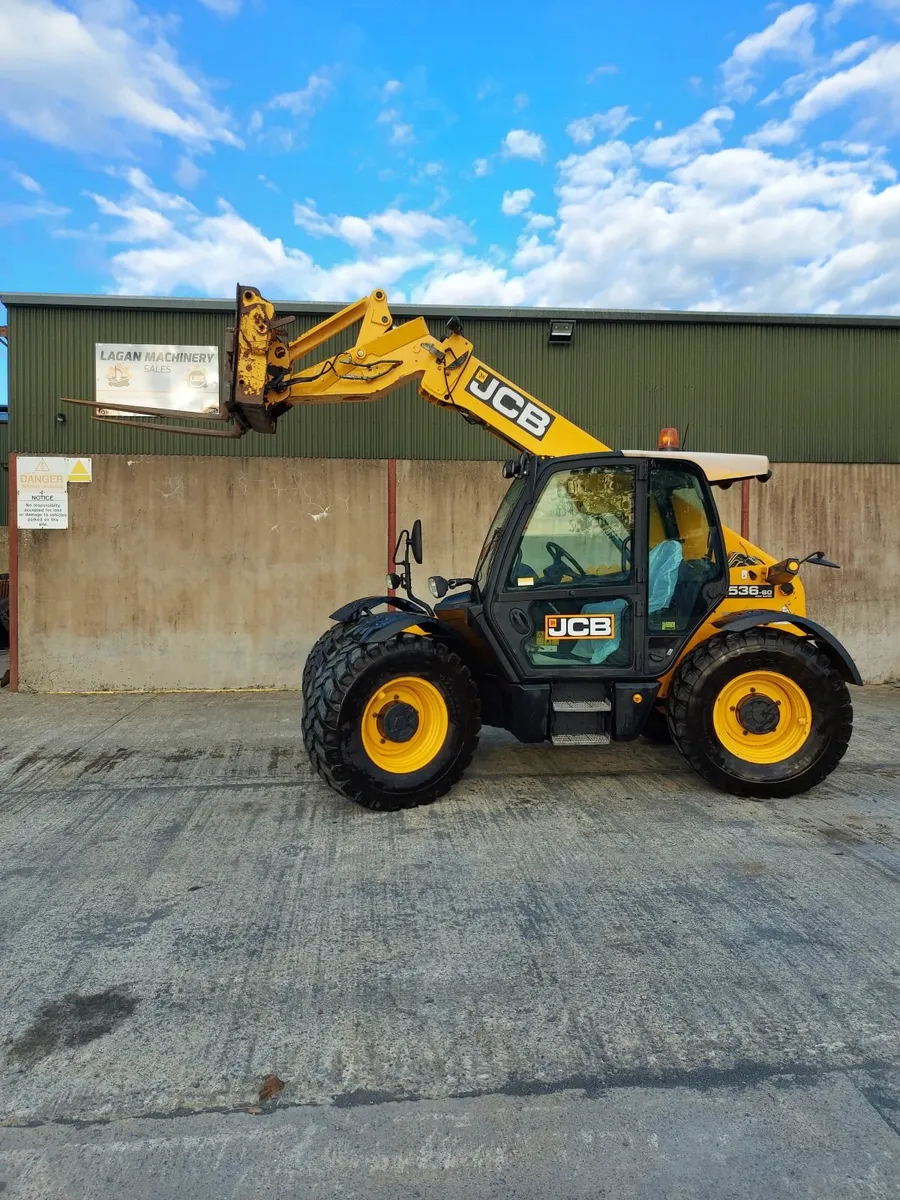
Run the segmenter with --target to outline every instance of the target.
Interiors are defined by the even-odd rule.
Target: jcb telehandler
[[[768,459],[759,455],[679,452],[674,431],[665,431],[658,450],[614,451],[479,361],[454,319],[444,339],[434,338],[421,317],[395,326],[381,289],[289,342],[272,305],[253,288],[240,286],[229,360],[231,379],[219,415],[233,424],[218,436],[274,432],[279,417],[294,404],[373,400],[414,379],[424,399],[489,429],[520,453],[504,467],[510,482],[469,579],[430,578],[433,605],[413,596],[410,557],[421,563],[421,524],[400,536],[387,592],[353,600],[331,615],[334,622],[313,647],[303,671],[303,738],[320,777],[339,792],[371,809],[393,810],[431,802],[449,790],[471,761],[482,723],[502,727],[524,742],[598,746],[645,736],[671,741],[700,775],[722,790],[750,797],[787,797],[814,787],[839,764],[851,736],[852,710],[847,685],[862,681],[845,647],[807,615],[799,569],[803,562],[834,567],[821,553],[778,561],[721,524],[711,488],[770,477]],[[301,371],[298,360],[357,321],[362,321],[354,346]],[[163,425],[172,432],[209,432]]]

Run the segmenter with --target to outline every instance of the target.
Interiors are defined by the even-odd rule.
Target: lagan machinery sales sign
[[[154,410],[158,409],[195,416],[217,414],[219,407],[219,351],[213,346],[95,344],[96,402],[100,415],[117,415],[117,404]]]

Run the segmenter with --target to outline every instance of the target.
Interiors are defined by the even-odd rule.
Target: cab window
[[[538,590],[553,587],[587,587],[630,582],[633,569],[632,560],[635,476],[633,467],[593,467],[558,471],[551,475],[529,517],[511,564],[506,587],[521,590]]]
[[[677,466],[653,462],[650,472],[648,518],[649,524],[648,612],[650,631],[656,633],[681,633],[692,627],[710,608],[706,585],[722,577],[724,572],[715,516],[698,476]]]

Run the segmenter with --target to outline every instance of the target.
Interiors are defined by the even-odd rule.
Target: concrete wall
[[[298,687],[304,657],[338,602],[364,594],[383,580],[386,560],[386,464],[380,461],[153,457],[140,459],[93,456],[94,483],[70,487],[70,528],[66,531],[19,531],[20,686],[24,691],[141,688]]]
[[[764,486],[754,486],[751,513],[750,539],[777,557],[804,555],[819,549],[842,566],[840,571],[807,566],[802,575],[807,593],[808,614],[840,638],[853,655],[865,680],[872,683],[900,680],[900,628],[896,619],[900,589],[900,526],[897,519],[900,466],[888,464],[782,464],[774,468],[773,478]]]
[[[388,465],[385,461],[152,457],[132,459],[94,455],[94,483],[70,487],[70,530],[19,532],[20,685],[24,691],[139,688],[297,687],[307,651],[339,603],[382,589],[387,559]],[[769,484],[751,486],[751,539],[779,557],[823,548],[844,570],[805,569],[811,614],[847,643],[868,681],[900,679],[900,641],[893,618],[900,582],[900,550],[892,513],[900,466],[778,465]],[[413,577],[417,592],[426,595],[428,574],[467,575],[472,571],[489,522],[506,488],[498,462],[397,462],[397,530],[423,519],[425,560]],[[724,522],[740,528],[740,486],[717,493]]]

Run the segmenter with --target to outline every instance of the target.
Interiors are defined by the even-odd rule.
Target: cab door
[[[606,454],[555,459],[543,464],[515,518],[509,522],[500,552],[495,556],[486,591],[491,625],[523,679],[558,678],[612,678],[639,675],[645,672],[647,579],[647,463],[641,459]]]

